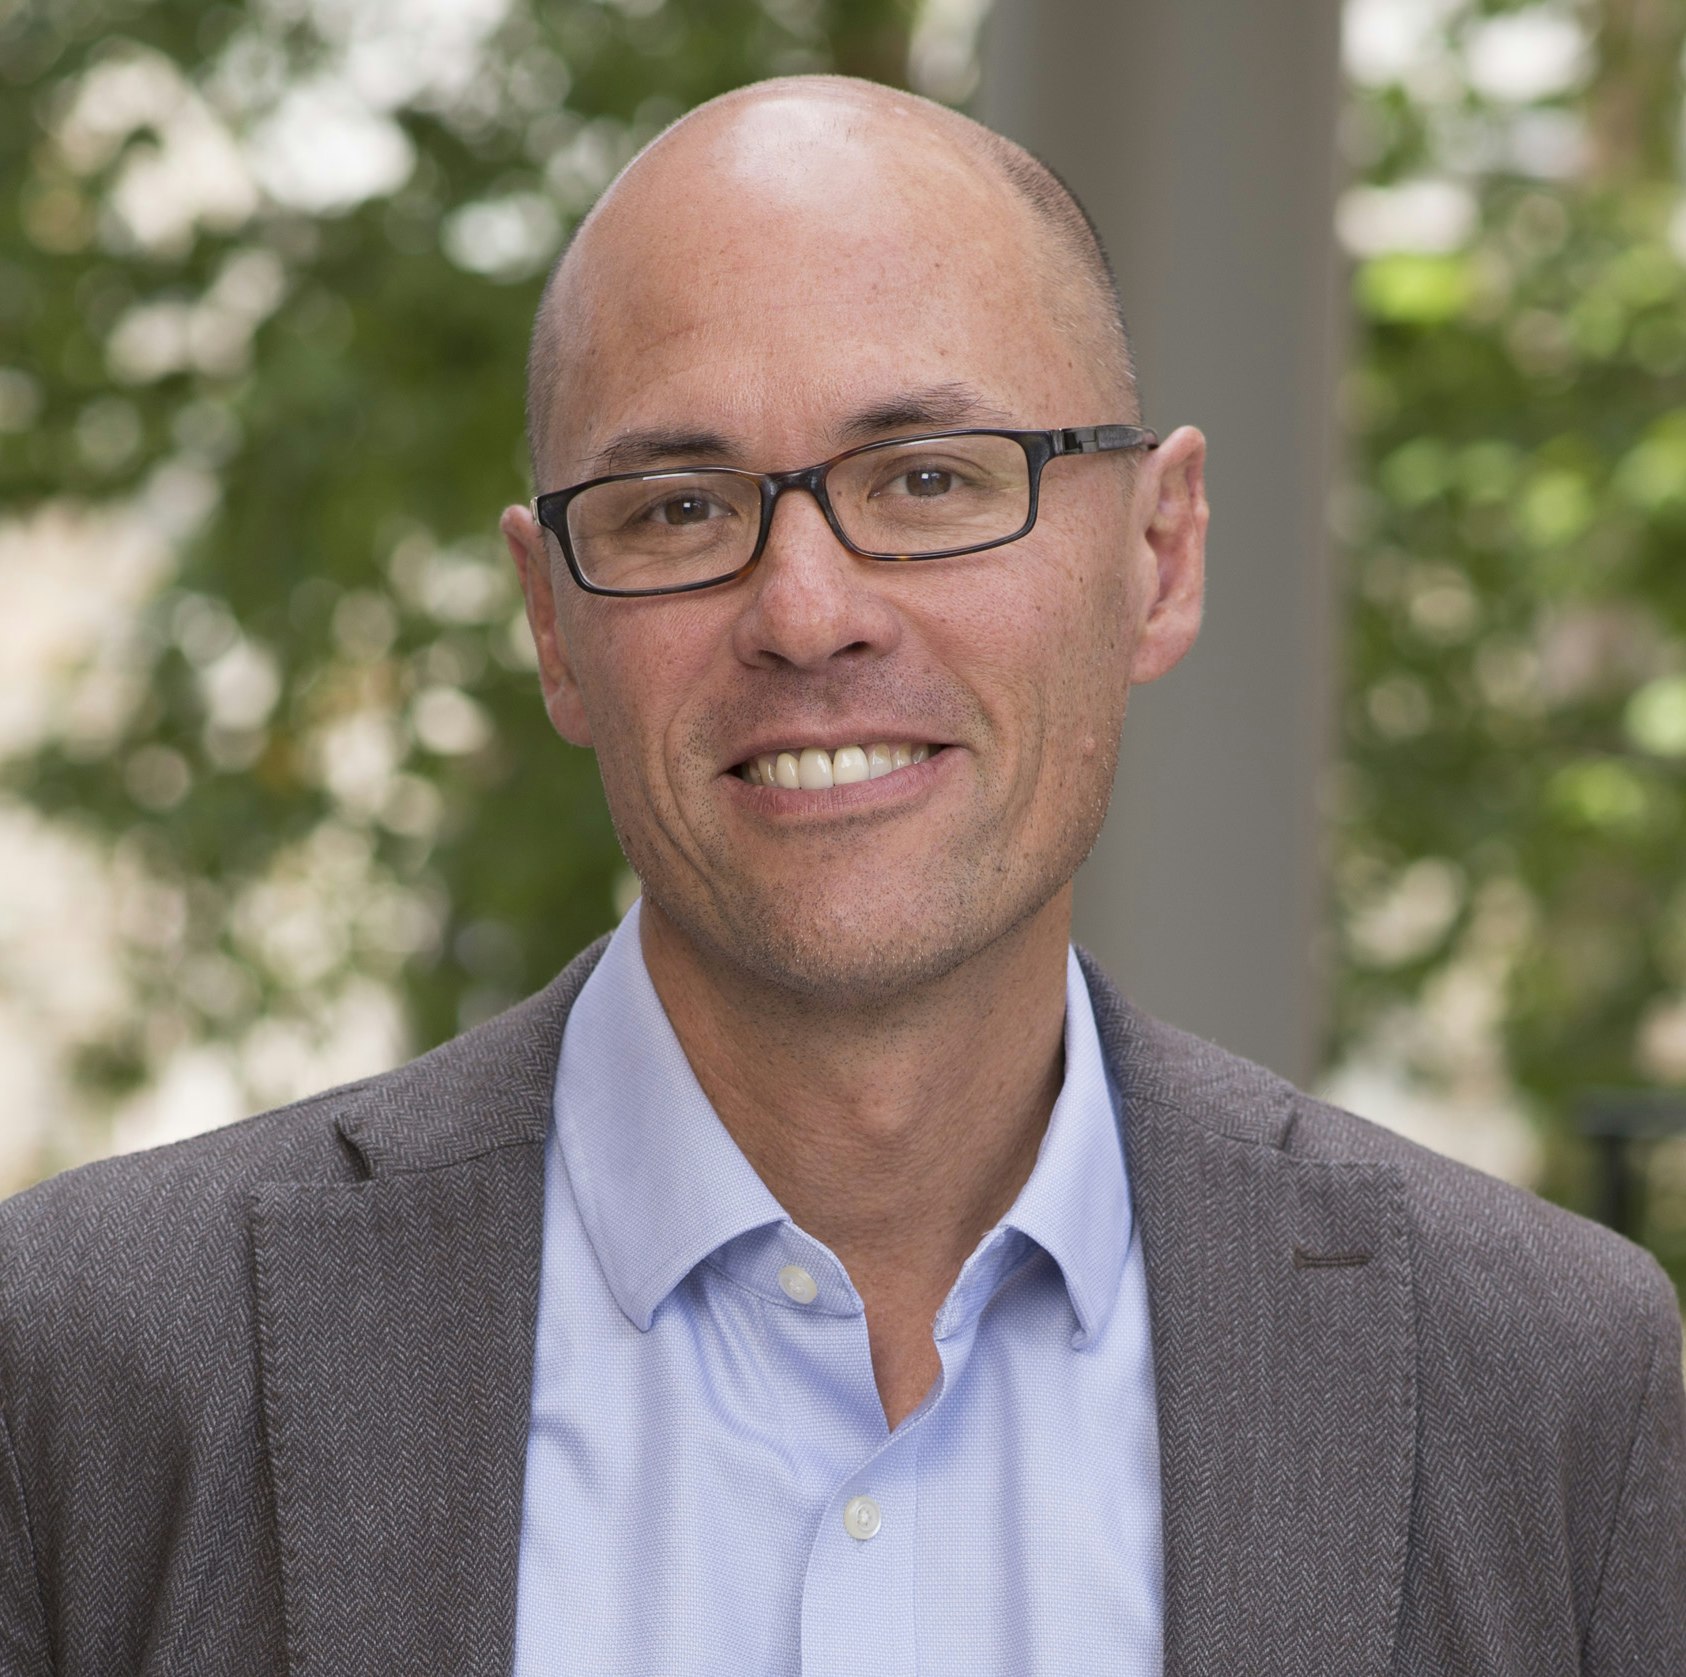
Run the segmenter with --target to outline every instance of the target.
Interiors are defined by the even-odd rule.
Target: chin
[[[742,975],[752,986],[778,992],[805,1006],[855,1011],[893,1005],[910,994],[941,982],[1003,937],[1032,919],[1059,889],[1060,881],[1013,901],[993,900],[951,878],[943,888],[911,896],[885,888],[857,890],[832,903],[816,892],[787,896],[784,911],[769,914],[764,896],[753,905],[716,900],[704,914],[678,912],[657,893],[665,917],[714,964]]]
[[[858,928],[834,937],[817,935],[812,927],[767,926],[753,929],[748,937],[738,934],[733,948],[721,952],[760,983],[812,1004],[856,1011],[894,1003],[905,995],[941,980],[964,963],[971,951],[953,947],[952,941],[935,935],[936,929],[903,925],[872,934]]]

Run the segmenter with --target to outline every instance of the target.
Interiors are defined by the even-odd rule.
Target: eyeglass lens
[[[1000,541],[1019,532],[1029,514],[1030,476],[1026,452],[1016,440],[985,433],[927,439],[900,439],[854,452],[832,465],[825,482],[836,521],[852,546],[873,557],[910,558]],[[627,590],[676,586],[730,575],[749,561],[760,530],[761,504],[757,478],[728,470],[658,471],[601,484],[576,495],[568,507],[568,532],[576,560],[587,579],[601,587]]]

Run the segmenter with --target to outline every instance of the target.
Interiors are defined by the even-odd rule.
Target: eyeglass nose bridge
[[[779,499],[792,490],[804,490],[812,496],[832,533],[844,550],[859,557],[869,557],[847,535],[840,524],[829,496],[826,481],[828,473],[836,461],[824,461],[811,466],[780,473],[760,474],[758,479],[760,492],[760,527],[753,552],[738,574],[745,575],[759,563],[770,536],[773,518]]]

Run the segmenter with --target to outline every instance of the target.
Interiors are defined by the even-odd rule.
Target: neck
[[[654,984],[700,1084],[731,1135],[794,1221],[839,1256],[872,1312],[875,1300],[928,1322],[979,1239],[1004,1213],[1028,1177],[1063,1077],[1063,1032],[1070,887],[1031,920],[946,976],[886,1005],[854,1006],[792,995],[710,961],[648,900],[640,914],[643,952]]]

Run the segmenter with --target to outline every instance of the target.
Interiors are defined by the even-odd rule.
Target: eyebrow
[[[973,387],[960,381],[916,388],[897,393],[857,411],[845,421],[836,434],[842,442],[863,441],[882,434],[902,430],[937,429],[976,424],[1003,426],[1012,424],[1011,418]]]
[[[843,446],[893,433],[974,425],[1010,426],[1012,419],[969,384],[953,382],[898,391],[852,413],[835,430],[834,435]],[[729,462],[742,457],[743,451],[723,433],[697,429],[653,427],[623,431],[610,439],[584,462],[590,475],[643,470],[673,463]]]
[[[637,470],[675,461],[729,460],[735,452],[732,443],[721,434],[707,431],[652,428],[621,432],[589,457],[586,463],[592,475]]]

